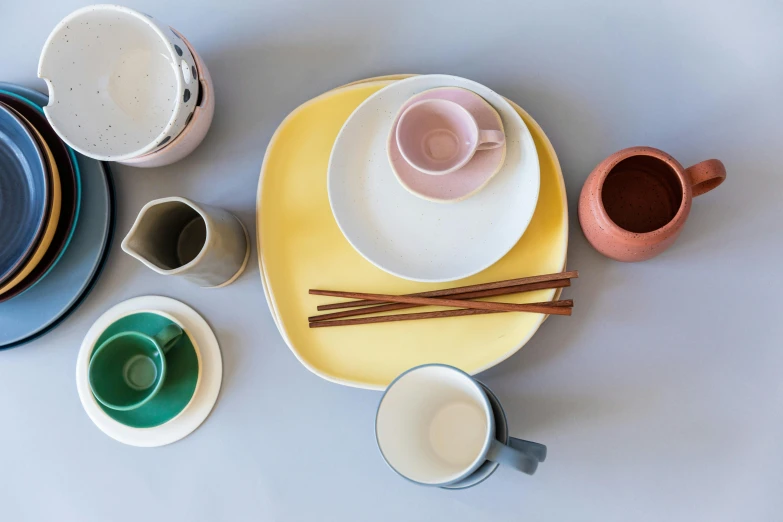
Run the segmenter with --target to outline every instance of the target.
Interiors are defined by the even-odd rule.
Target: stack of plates
[[[0,349],[14,347],[34,339],[52,329],[79,305],[92,287],[104,263],[113,232],[114,216],[113,190],[109,171],[105,164],[77,154],[60,140],[42,113],[49,99],[41,93],[12,84],[0,83],[0,115],[4,121],[0,133],[0,187],[0,213],[0,218]]]
[[[307,319],[316,305],[328,301],[308,295],[310,288],[401,294],[556,272],[565,268],[568,228],[565,188],[556,155],[544,132],[524,110],[480,84],[448,75],[380,77],[350,84],[317,97],[294,110],[279,127],[267,149],[259,184],[257,215],[259,259],[266,296],[280,333],[299,360],[317,375],[340,384],[382,390],[398,375],[413,366],[434,362],[449,364],[474,374],[502,362],[524,345],[546,318],[538,314],[491,314],[470,317],[332,328],[309,329]],[[500,116],[506,135],[506,156],[499,172],[483,187],[456,203],[433,202],[407,191],[390,166],[386,146],[400,108],[412,97],[441,87],[468,89],[486,100]],[[556,299],[557,290],[544,290],[506,298],[514,302],[535,302]]]
[[[7,301],[23,293],[40,281],[56,262],[70,239],[80,200],[76,170],[66,147],[53,132],[40,112],[25,100],[7,92],[0,94],[0,156],[2,163],[2,200],[0,220],[3,224],[0,251],[0,302]]]

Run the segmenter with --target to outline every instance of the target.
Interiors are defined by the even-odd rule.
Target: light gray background
[[[25,521],[419,520],[642,521],[773,521],[783,517],[783,327],[780,273],[783,175],[780,158],[783,135],[783,5],[777,0],[748,2],[676,1],[619,2],[390,0],[139,1],[129,4],[171,24],[186,35],[206,60],[215,81],[217,108],[213,127],[200,149],[177,165],[153,170],[115,167],[118,207],[117,236],[103,276],[83,306],[56,330],[28,346],[0,353],[0,521]],[[480,376],[504,402],[513,435],[547,443],[551,456],[533,478],[503,469],[472,491],[450,492],[411,485],[386,468],[374,445],[373,420],[380,394],[327,383],[304,369],[281,340],[265,303],[254,250],[248,270],[235,284],[220,290],[201,290],[182,280],[158,277],[118,247],[141,206],[152,198],[179,195],[230,209],[254,232],[256,186],[265,148],[279,122],[300,103],[342,83],[370,76],[403,72],[446,72],[475,79],[520,103],[544,127],[560,157],[568,189],[571,230],[568,264],[582,275],[565,294],[577,302],[573,318],[551,318],[516,356]],[[157,293],[182,300],[206,316],[220,340],[225,365],[222,393],[213,413],[197,432],[168,448],[142,449],[121,445],[100,432],[82,411],[74,381],[74,364],[82,337],[101,312],[124,299]],[[642,264],[620,264],[600,256],[584,241],[575,214],[580,188],[591,169],[606,155],[633,144],[660,147],[687,165],[715,156],[725,162],[729,180],[714,192],[698,199],[678,243],[662,256]],[[41,88],[35,73],[40,49],[54,24],[84,2],[56,0],[1,1],[0,79]]]

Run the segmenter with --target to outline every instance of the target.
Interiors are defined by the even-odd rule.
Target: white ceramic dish
[[[76,375],[77,391],[83,407],[90,418],[100,430],[117,441],[133,446],[146,447],[162,446],[179,440],[190,434],[204,422],[217,400],[222,382],[222,358],[217,339],[206,321],[192,308],[174,299],[158,296],[142,296],[119,303],[100,316],[88,331],[82,344],[77,358]],[[176,417],[162,425],[151,428],[133,428],[120,423],[108,416],[100,407],[91,393],[88,378],[89,359],[96,341],[104,330],[115,321],[127,315],[144,311],[165,314],[178,323],[189,333],[198,354],[201,374],[194,394],[188,406]]]
[[[210,73],[204,61],[186,38],[172,28],[175,33],[179,35],[191,52],[195,60],[200,84],[200,94],[197,101],[198,105],[194,109],[193,116],[179,135],[164,146],[148,154],[120,162],[121,164],[142,168],[149,168],[165,166],[176,162],[184,158],[194,151],[201,144],[209,129],[214,115],[215,103],[214,88]]]
[[[330,160],[327,180],[330,205],[338,225],[346,238],[359,253],[376,266],[398,277],[421,282],[443,282],[461,279],[480,272],[498,261],[516,244],[527,228],[537,203],[540,180],[539,160],[533,138],[519,115],[504,98],[481,84],[462,78],[444,75],[424,75],[398,81],[379,91],[363,102],[348,119],[336,139]],[[459,87],[473,91],[491,104],[500,115],[506,134],[506,159],[500,170],[481,192],[464,201],[448,205],[424,200],[408,192],[397,180],[387,160],[387,139],[398,110],[412,96],[438,87]]]
[[[104,161],[119,161],[143,155],[168,143],[184,129],[196,106],[199,82],[194,58],[187,46],[167,25],[158,22],[149,16],[125,7],[113,5],[93,5],[74,11],[58,24],[47,39],[40,57],[38,76],[47,81],[50,102],[44,111],[52,127],[68,145],[87,156]]]

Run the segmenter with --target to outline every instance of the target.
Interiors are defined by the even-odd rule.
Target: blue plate
[[[35,277],[35,281],[30,285],[23,282],[12,290],[0,297],[1,299],[11,293],[18,295],[33,286],[50,272],[60,259],[69,245],[78,220],[81,201],[81,175],[75,153],[69,146],[62,141],[48,123],[43,110],[39,106],[19,95],[0,89],[0,101],[5,100],[6,105],[18,111],[40,132],[52,151],[60,173],[62,199],[61,214],[52,243],[56,248],[50,247],[40,265],[29,277]],[[8,96],[14,99],[9,101]]]
[[[104,265],[113,235],[114,225],[114,194],[110,171],[104,163],[76,154],[76,159],[81,175],[82,198],[78,221],[68,246],[59,261],[44,279],[24,293],[0,305],[0,350],[24,344],[52,330],[80,305],[94,285]],[[0,82],[0,90],[8,91],[23,97],[42,107],[48,103],[48,98],[39,92],[15,85]]]
[[[28,257],[42,232],[47,212],[50,186],[43,156],[31,132],[21,120],[4,106],[0,105],[0,283],[11,277]]]
[[[78,170],[75,166],[75,159],[71,158],[67,147],[51,127],[42,111],[30,102],[11,93],[0,90],[0,102],[18,113],[31,128],[37,130],[50,150],[59,171],[61,199],[60,214],[50,245],[39,262],[30,273],[15,286],[0,295],[0,302],[15,298],[29,289],[42,279],[59,260],[67,247],[74,229],[78,212],[80,197]]]

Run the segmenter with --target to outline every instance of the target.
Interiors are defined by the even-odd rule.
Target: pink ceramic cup
[[[415,103],[405,110],[399,119],[396,130],[396,139],[401,155],[410,165],[424,173],[432,175],[441,175],[451,173],[458,170],[467,164],[478,150],[493,149],[504,145],[505,137],[502,131],[480,129],[474,117],[463,107],[457,103],[442,99],[429,99]]]

